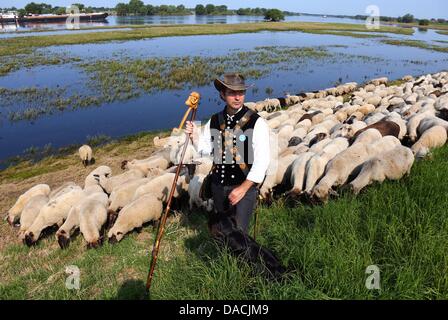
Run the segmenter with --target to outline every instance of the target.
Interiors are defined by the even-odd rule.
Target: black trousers
[[[228,199],[228,195],[237,186],[223,186],[218,184],[212,183],[211,188],[213,193],[213,197],[215,208],[215,212],[210,214],[208,224],[209,230],[213,238],[223,245],[230,249],[232,253],[245,260],[253,266],[257,274],[264,274],[271,279],[279,279],[286,271],[279,260],[272,251],[259,245],[248,233],[249,224],[253,212],[256,206],[258,190],[255,186],[251,187],[243,198],[237,205],[231,206]]]
[[[211,183],[211,189],[213,194],[213,198],[215,210],[215,214],[223,213],[228,212],[233,215],[237,225],[243,232],[248,233],[250,221],[257,204],[258,190],[255,185],[250,188],[245,195],[235,206],[231,211],[229,198],[228,197],[234,188],[238,187],[238,185],[232,186],[225,186],[215,183]]]

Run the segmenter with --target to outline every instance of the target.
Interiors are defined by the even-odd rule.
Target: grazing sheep
[[[421,121],[427,117],[434,117],[435,115],[435,111],[431,112],[432,111],[427,111],[425,112],[420,112],[412,116],[408,119],[407,126],[407,130],[409,139],[413,142],[416,141],[417,137],[417,130],[419,126]]]
[[[126,182],[139,179],[144,178],[146,174],[142,171],[138,169],[132,169],[130,170],[125,172],[119,175],[110,177],[104,176],[100,176],[99,181],[99,183],[108,195],[109,193],[110,195],[113,190],[113,189],[121,185]]]
[[[120,185],[114,189],[110,195],[109,199],[109,203],[108,210],[112,212],[117,212],[126,205],[132,201],[135,191],[141,186],[151,181],[151,178],[142,178],[140,179],[128,181]]]
[[[292,189],[290,190],[289,194],[296,195],[302,193],[304,187],[306,176],[306,166],[308,162],[315,154],[314,152],[306,152],[301,154],[296,158],[292,164],[290,180],[290,184],[292,185]]]
[[[23,209],[26,205],[31,199],[33,197],[39,195],[44,195],[48,196],[50,193],[50,187],[46,184],[39,184],[34,186],[21,195],[19,197],[13,206],[9,210],[7,213],[7,222],[12,225],[19,219]]]
[[[213,200],[211,199],[205,201],[201,198],[200,197],[200,191],[205,175],[201,174],[196,174],[190,182],[188,188],[189,202],[189,206],[190,210],[192,210],[194,206],[205,209],[207,212],[211,212],[213,209]]]
[[[357,131],[354,135],[351,140],[351,142],[355,141],[358,136],[363,132],[371,128],[376,129],[380,132],[383,137],[386,136],[390,135],[398,138],[400,133],[400,126],[394,122],[386,120],[382,120],[365,127],[365,128],[362,129]]]
[[[325,146],[322,151],[315,155],[307,162],[306,167],[306,171],[305,192],[310,194],[313,188],[320,177],[324,174],[325,168],[328,162],[332,159],[338,154],[349,147],[349,141],[345,138],[336,138]]]
[[[144,173],[146,176],[151,170],[156,169],[160,169],[164,170],[168,168],[170,163],[168,160],[161,156],[152,156],[148,158],[140,160],[135,159],[130,161],[124,160],[121,165],[121,169],[125,170],[126,169],[128,170],[137,169]]]
[[[74,189],[82,189],[74,182],[66,182],[66,183],[51,191],[49,195],[49,199],[55,198],[61,194]]]
[[[267,175],[260,189],[260,197],[265,200],[269,202],[271,201],[272,189],[276,186],[284,182],[288,182],[290,181],[289,177],[291,173],[291,166],[294,161],[299,156],[295,154],[290,154],[286,156],[278,159],[277,167],[275,173]]]
[[[87,248],[96,248],[100,245],[102,241],[102,237],[100,236],[100,232],[107,220],[107,212],[106,207],[108,200],[107,196],[103,193],[95,197],[95,199],[91,198],[89,200],[83,201],[78,210],[79,212],[79,227],[82,234],[87,243]]]
[[[25,233],[25,242],[29,247],[38,240],[43,229],[54,225],[61,226],[67,217],[71,207],[80,202],[85,196],[84,190],[80,189],[74,189],[62,194],[57,197],[52,199],[45,205],[41,209],[33,223]]]
[[[448,130],[448,121],[446,121],[437,117],[427,117],[422,120],[421,121],[419,125],[417,130],[419,135],[422,135],[424,132],[432,127],[437,126],[441,126],[445,128],[445,130]]]
[[[27,230],[32,224],[38,215],[41,209],[49,200],[48,195],[40,194],[42,195],[37,195],[31,198],[25,206],[21,214],[20,219],[19,239],[23,241]]]
[[[354,144],[340,153],[328,163],[324,176],[314,188],[312,192],[312,195],[323,201],[327,201],[330,193],[334,193],[332,189],[333,186],[339,186],[345,184],[351,174],[357,167],[370,158],[380,153],[393,149],[396,145],[400,145],[400,141],[396,138],[392,136],[388,136],[382,138],[374,144],[368,145],[361,143]]]
[[[133,197],[133,201],[145,194],[151,194],[155,196],[161,202],[166,203],[174,181],[175,173],[166,173],[162,175],[152,179],[147,183],[137,188],[135,192]],[[188,190],[188,185],[184,175],[180,175],[178,179],[174,194],[175,198],[179,197]]]
[[[76,204],[71,207],[67,217],[64,222],[56,232],[56,238],[62,250],[69,245],[71,235],[73,234],[76,229],[80,228],[81,214],[86,215],[96,215],[96,210],[95,208],[99,202],[104,209],[104,211],[108,201],[108,199],[106,194],[102,192],[94,193],[87,195],[84,193],[85,197]]]
[[[365,162],[362,166],[361,170],[356,179],[351,182],[350,186],[354,193],[357,194],[366,186],[376,181],[381,183],[386,179],[397,180],[410,173],[414,160],[414,156],[412,152],[409,148],[400,145]]]
[[[423,158],[429,153],[430,149],[440,147],[446,143],[447,139],[447,132],[445,128],[441,126],[434,126],[424,132],[417,142],[411,147],[412,151],[416,158]]]
[[[81,159],[83,164],[85,167],[91,163],[93,158],[92,155],[93,154],[92,149],[91,147],[87,145],[84,145],[80,147],[78,151],[79,151],[79,155]]]
[[[382,137],[381,133],[376,129],[372,128],[365,131],[358,135],[356,139],[353,143],[353,145],[357,143],[361,143],[366,144],[372,143],[381,139]]]
[[[144,223],[155,220],[158,220],[162,214],[163,206],[162,202],[155,196],[150,194],[145,194],[123,208],[115,223],[108,233],[109,243],[115,243],[121,241],[124,235],[136,228],[140,228]]]
[[[106,166],[99,166],[99,167],[95,169],[91,172],[88,175],[85,179],[84,186],[85,188],[89,186],[99,185],[100,177],[103,177],[108,178],[112,173],[112,171],[110,167]]]

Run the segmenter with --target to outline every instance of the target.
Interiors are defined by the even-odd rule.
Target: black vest
[[[225,108],[219,113],[213,115],[210,122],[211,138],[213,152],[214,163],[212,175],[212,181],[217,184],[220,184],[225,186],[238,185],[245,181],[253,162],[253,154],[252,137],[254,127],[256,122],[259,117],[256,112],[252,112],[247,122],[241,128],[241,130],[234,130],[238,122],[245,116],[249,109],[244,105],[241,110],[232,116],[228,115]],[[238,157],[239,154],[241,158],[236,158],[231,152],[231,148],[236,148]],[[225,143],[226,138],[226,130],[228,144],[226,149]]]

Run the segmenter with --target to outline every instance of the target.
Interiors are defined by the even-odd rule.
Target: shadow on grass
[[[130,280],[126,280],[117,291],[117,294],[114,300],[147,300],[148,298],[148,293],[147,295],[146,290],[145,283],[141,280],[132,279]]]

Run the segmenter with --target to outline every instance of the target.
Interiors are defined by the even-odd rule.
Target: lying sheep
[[[208,212],[211,212],[213,209],[213,200],[211,199],[205,201],[201,198],[200,197],[200,190],[205,177],[205,175],[201,174],[196,174],[190,182],[188,187],[189,203],[189,209],[192,210],[194,206],[204,209]]]
[[[33,223],[25,233],[25,242],[29,247],[38,240],[43,230],[54,225],[61,226],[67,217],[71,207],[80,202],[85,195],[84,191],[80,188],[78,189],[74,189],[63,194],[51,200],[45,205],[41,209]]]
[[[107,194],[111,194],[114,188],[115,188],[121,185],[126,182],[139,179],[144,178],[146,174],[142,171],[138,169],[132,169],[130,170],[125,172],[119,175],[110,177],[104,176],[100,176],[99,183],[103,189],[104,189]]]
[[[25,233],[32,224],[38,215],[41,209],[44,205],[48,203],[49,197],[44,194],[40,194],[42,195],[37,195],[31,198],[25,206],[21,214],[20,219],[19,239],[23,241],[25,236]]]
[[[440,147],[446,143],[447,139],[447,132],[445,128],[441,126],[434,126],[424,132],[417,142],[411,147],[413,153],[414,153],[415,157],[419,159],[425,157],[429,153],[430,149]]]
[[[163,206],[162,202],[155,196],[150,194],[145,194],[123,208],[115,223],[108,233],[109,242],[114,243],[121,241],[124,235],[136,228],[140,228],[144,223],[155,220],[158,220],[162,214]]]
[[[365,162],[362,166],[361,170],[356,179],[351,182],[350,186],[354,193],[357,194],[366,186],[374,182],[378,182],[382,183],[385,179],[397,180],[410,173],[414,160],[414,156],[412,152],[409,148],[400,145]]]
[[[81,159],[84,166],[85,167],[91,163],[93,159],[93,152],[91,147],[87,145],[84,145],[80,147],[78,151],[79,151],[79,155]]]
[[[407,124],[407,128],[408,136],[411,142],[415,142],[417,138],[417,130],[419,126],[421,121],[427,117],[430,117],[435,116],[435,111],[431,112],[432,111],[428,111],[426,112],[420,112],[414,115],[409,118]]]
[[[20,218],[22,211],[28,202],[35,196],[40,195],[44,195],[48,196],[50,193],[50,187],[46,184],[39,184],[34,186],[21,195],[19,197],[13,206],[8,210],[7,215],[7,222],[12,225]]]

